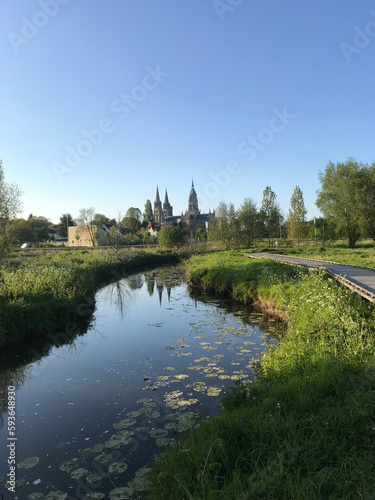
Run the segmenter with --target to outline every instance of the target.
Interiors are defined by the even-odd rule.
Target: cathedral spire
[[[155,202],[156,204],[160,203],[160,199],[158,187],[157,185],[156,197]]]
[[[164,204],[167,205],[169,204],[168,196],[167,192],[167,188],[165,191],[165,197]]]

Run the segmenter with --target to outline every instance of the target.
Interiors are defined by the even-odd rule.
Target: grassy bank
[[[265,354],[257,365],[258,372],[256,385],[239,384],[223,401],[224,409],[218,416],[207,421],[156,461],[151,475],[150,499],[182,499],[221,500],[270,499],[352,500],[375,498],[375,337],[375,317],[374,308],[360,301],[358,297],[321,273],[297,270],[268,260],[256,261],[245,259],[237,252],[225,252],[191,259],[188,268],[191,284],[223,293],[246,303],[256,299],[273,303],[280,315],[288,320],[288,331],[280,344],[272,351]]]
[[[375,267],[375,242],[368,240],[364,242],[358,243],[355,248],[349,248],[341,242],[329,243],[330,242],[312,243],[299,247],[285,249],[285,254],[300,257],[316,258],[317,259],[338,262],[346,264],[351,264],[363,266]]]
[[[123,274],[147,266],[176,262],[178,257],[170,252],[150,250],[127,250],[116,255],[109,250],[96,251],[88,250],[55,252],[57,251],[17,254],[0,268],[0,344],[32,334],[47,332],[62,323],[80,316],[82,307],[92,301],[96,291],[101,286],[111,281],[120,279]]]

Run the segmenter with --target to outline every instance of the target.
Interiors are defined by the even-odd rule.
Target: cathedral
[[[152,229],[156,229],[159,224],[159,228],[167,224],[184,224],[188,226],[192,235],[194,235],[196,230],[200,227],[207,230],[209,221],[214,215],[214,213],[201,214],[198,205],[198,198],[194,187],[194,183],[192,181],[188,202],[188,209],[180,215],[176,216],[173,215],[173,208],[169,202],[167,190],[165,192],[164,202],[162,205],[160,198],[158,187],[157,187],[153,213],[154,217],[154,221]]]

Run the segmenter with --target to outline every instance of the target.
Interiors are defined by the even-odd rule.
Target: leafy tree
[[[148,223],[154,221],[154,218],[153,211],[151,202],[148,198],[145,205],[145,210],[143,214],[143,221]]]
[[[287,223],[288,227],[288,237],[291,239],[297,239],[297,245],[299,246],[300,242],[306,235],[306,217],[307,211],[304,204],[303,193],[298,185],[296,186],[293,193],[290,201],[291,205],[289,211]]]
[[[68,236],[67,233],[67,227],[74,226],[76,226],[76,222],[75,222],[72,217],[68,212],[67,214],[63,214],[60,218],[60,222],[56,227],[56,229],[59,235],[64,238]]]
[[[242,245],[246,247],[249,247],[253,245],[258,233],[259,217],[256,206],[255,202],[250,198],[246,198],[242,204],[239,211],[238,215],[239,227],[239,239]]]
[[[262,236],[267,237],[269,246],[271,246],[271,240],[278,235],[279,229],[283,218],[280,209],[276,200],[277,196],[272,190],[270,186],[267,186],[263,192],[262,204],[261,205],[260,216],[262,223],[263,228],[263,232]]]
[[[359,172],[360,180],[360,189],[357,190],[357,200],[361,207],[360,222],[363,236],[372,238],[375,242],[375,161],[372,165],[368,166],[367,165],[362,167]]]
[[[196,237],[199,242],[203,242],[207,241],[207,230],[201,227],[197,229],[196,233]]]
[[[159,232],[157,237],[160,245],[165,248],[171,248],[178,247],[186,243],[188,235],[185,229],[178,226],[172,225],[165,225]]]
[[[14,219],[11,223],[9,227],[9,235],[12,242],[19,244],[27,242],[27,243],[35,241],[35,231],[32,227],[30,221],[21,218],[19,219]]]
[[[102,227],[103,225],[107,225],[111,224],[112,221],[106,216],[103,214],[101,214],[95,213],[92,223],[95,225],[99,226],[97,227]]]
[[[0,159],[0,263],[10,249],[11,241],[9,233],[9,227],[12,220],[21,210],[21,200],[20,202],[21,193],[20,189],[14,184],[7,184],[5,181],[4,168]]]
[[[80,211],[79,218],[78,216],[77,221],[78,223],[86,228],[93,246],[95,246],[97,242],[97,240],[95,232],[95,225],[93,222],[95,211],[96,210],[92,207],[88,208],[82,208]]]
[[[224,244],[226,249],[228,249],[236,245],[236,238],[238,237],[239,229],[239,222],[237,216],[238,214],[234,207],[233,203],[226,203],[222,200],[215,211],[215,216],[210,224],[210,240],[215,240],[220,241]]]
[[[140,210],[140,209],[134,207],[130,207],[127,211],[125,215],[125,217],[133,218],[136,219],[141,225],[142,219],[142,214]]]
[[[334,224],[338,232],[343,232],[348,239],[349,247],[354,247],[356,242],[361,237],[361,225],[363,225],[364,215],[364,193],[365,191],[363,183],[364,176],[362,170],[366,168],[363,164],[359,163],[353,158],[349,158],[344,162],[339,162],[336,164],[330,161],[327,165],[324,172],[319,172],[319,180],[321,184],[316,203],[317,207],[321,210],[324,216],[329,222]]]

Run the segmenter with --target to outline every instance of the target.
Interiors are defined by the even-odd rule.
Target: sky
[[[2,0],[0,23],[0,57],[2,73],[0,84],[0,153],[7,183],[17,183],[22,192],[23,218],[31,214],[48,217],[55,224],[65,212],[77,218],[80,209],[92,207],[111,218],[133,206],[143,211],[147,198],[154,202],[157,185],[163,202],[166,188],[176,216],[186,209],[193,179],[202,213],[215,209],[222,200],[239,208],[245,198],[253,198],[259,209],[264,188],[271,185],[282,211],[287,215],[293,190],[297,185],[302,189],[309,218],[320,215],[315,203],[320,184],[318,176],[330,161],[341,162],[352,156],[362,163],[375,162],[375,6],[373,0],[316,0],[312,2],[251,0],[52,0]]]

